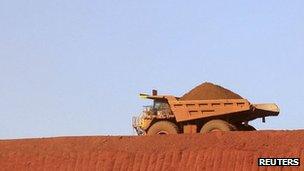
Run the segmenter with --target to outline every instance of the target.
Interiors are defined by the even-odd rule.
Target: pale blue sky
[[[259,121],[251,123],[259,129],[298,129],[304,126],[304,95],[303,91],[304,83],[303,71],[304,53],[304,1],[203,1],[182,2],[172,1],[72,1],[54,0],[50,1],[0,0],[0,138],[12,138],[87,135],[130,135],[134,133],[131,126],[131,116],[139,114],[143,105],[150,103],[138,98],[139,92],[149,92],[153,88],[158,88],[160,93],[173,94],[179,96],[204,81],[214,82],[235,91],[252,102],[275,102],[280,105],[281,113],[279,117],[271,118],[264,124]]]

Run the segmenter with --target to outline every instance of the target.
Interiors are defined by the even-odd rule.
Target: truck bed
[[[273,116],[278,115],[279,111],[278,107],[274,104],[266,104],[252,105],[248,100],[244,99],[233,99],[211,100],[189,100],[185,101],[179,100],[175,100],[171,98],[168,102],[176,118],[177,122],[189,121],[197,119],[201,119],[211,117],[220,117],[227,116],[235,118],[239,118],[245,121],[252,120],[260,117]]]

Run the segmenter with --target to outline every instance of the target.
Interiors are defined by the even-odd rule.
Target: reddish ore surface
[[[210,83],[206,82],[196,87],[189,92],[182,96],[180,100],[204,100],[223,99],[241,99],[243,98],[239,95],[233,92],[218,85],[217,85]]]
[[[84,137],[68,137],[13,140],[0,140],[0,162],[1,170],[89,170],[215,170],[213,171],[223,170],[304,170],[304,130],[298,130],[296,131],[263,131],[241,132],[213,132],[206,134],[155,135],[153,136],[106,136]],[[257,167],[257,159],[260,157],[300,157],[302,162],[300,167]]]

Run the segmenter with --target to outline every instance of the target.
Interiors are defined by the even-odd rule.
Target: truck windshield
[[[154,101],[154,103],[153,108],[157,110],[167,109],[169,107],[168,104],[162,101]]]

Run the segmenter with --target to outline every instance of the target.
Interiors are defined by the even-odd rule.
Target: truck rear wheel
[[[232,131],[236,130],[235,126],[234,126],[231,124],[223,120],[212,120],[208,122],[204,125],[203,126],[200,131],[200,133],[205,133],[215,131]]]
[[[173,123],[168,121],[159,121],[155,123],[149,128],[149,129],[147,133],[147,135],[152,135],[161,134],[159,135],[166,134],[164,135],[169,134],[178,134],[179,132],[179,130],[176,124]]]

